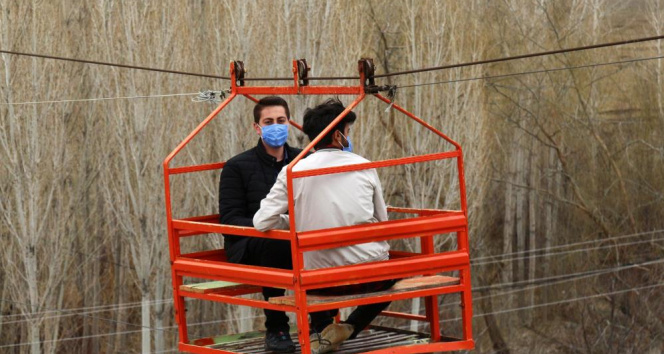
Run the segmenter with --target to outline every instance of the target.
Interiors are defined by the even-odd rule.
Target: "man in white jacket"
[[[387,220],[387,210],[382,194],[381,183],[375,170],[371,169],[294,179],[295,224],[298,232],[377,222]],[[331,324],[339,310],[324,311],[311,314],[312,352],[318,354],[334,350],[347,338],[353,338],[367,326],[390,302],[360,306],[342,324]],[[292,171],[298,171],[370,162],[353,153],[349,133],[356,116],[352,111],[315,146],[316,152],[299,162]],[[380,241],[304,253],[304,269],[314,269],[385,260],[389,258],[389,246],[385,241]],[[288,194],[286,180],[286,168],[282,168],[269,194],[261,202],[260,208],[253,218],[254,227],[262,232],[272,229],[288,229]],[[320,134],[345,108],[340,101],[331,99],[305,112],[303,129],[311,141]],[[385,290],[395,284],[392,280],[308,291],[308,294],[344,295]]]

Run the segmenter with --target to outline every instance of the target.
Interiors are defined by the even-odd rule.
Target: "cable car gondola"
[[[221,342],[215,337],[191,340],[188,335],[185,302],[187,298],[296,313],[298,352],[310,353],[308,314],[316,311],[422,297],[425,301],[426,313],[422,315],[383,311],[382,315],[427,322],[430,333],[416,333],[393,328],[371,327],[355,339],[344,342],[338,350],[345,353],[423,353],[473,349],[471,285],[468,238],[468,216],[461,146],[424,121],[379,93],[393,88],[375,85],[373,60],[364,58],[359,61],[359,84],[355,86],[310,86],[306,60],[293,60],[293,81],[291,86],[246,86],[244,64],[238,60],[230,63],[231,86],[229,96],[175,148],[164,161],[165,197],[176,323],[179,329],[179,350],[194,353],[229,353],[260,352],[260,338]],[[170,176],[223,169],[224,162],[170,168],[171,160],[211,121],[239,95],[255,101],[254,95],[353,95],[355,99],[344,112],[340,115],[286,167],[288,186],[297,178],[450,159],[455,159],[459,180],[460,210],[419,209],[391,207],[387,211],[403,214],[404,218],[369,224],[302,232],[291,226],[291,230],[274,230],[264,233],[251,228],[219,224],[219,215],[196,216],[174,219],[171,200]],[[368,95],[372,95],[454,146],[454,150],[338,167],[294,172],[293,168],[333,126],[342,120],[346,113],[356,107]],[[180,245],[181,239],[189,237],[203,237],[211,233],[228,234],[289,240],[291,244],[293,270],[266,268],[227,262],[224,248],[183,254]],[[303,270],[303,252],[374,241],[419,238],[421,252],[390,251],[390,260],[380,262],[312,270]],[[335,286],[370,282],[396,278],[404,279],[388,290],[359,296],[327,297],[308,295],[307,291]],[[458,292],[461,299],[462,338],[451,338],[441,335],[441,316],[437,296]],[[289,289],[293,295],[263,301],[240,296],[260,292],[262,286]],[[434,247],[434,235],[456,233],[456,250],[438,252]],[[205,283],[185,284],[184,278],[199,278],[211,280]],[[289,190],[290,215],[293,221],[293,193]],[[457,275],[452,277],[440,273]]]

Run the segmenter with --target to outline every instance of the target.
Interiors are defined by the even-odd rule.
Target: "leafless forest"
[[[438,84],[397,89],[396,101],[462,143],[470,213],[477,352],[661,353],[664,349],[664,109],[663,42],[651,42],[383,79],[379,84]],[[161,161],[215,106],[191,101],[198,91],[228,89],[229,81],[1,54],[0,59],[0,353],[99,353],[176,352],[177,332],[174,324]],[[664,31],[664,0],[600,0],[282,1],[90,1],[0,0],[0,49],[227,76],[230,60],[243,60],[253,77],[290,76],[292,59],[305,57],[312,66],[311,76],[355,76],[358,58],[373,57],[380,73],[465,62],[659,35]],[[443,150],[439,141],[371,97],[362,104],[352,136],[356,152],[373,160]],[[458,208],[457,180],[446,165],[423,164],[380,172],[387,202],[397,207]],[[257,143],[251,128],[251,101],[239,99],[189,146],[176,165],[223,161]],[[250,309],[192,302],[189,310],[191,337],[262,329],[262,313]],[[175,178],[174,210],[177,216],[216,214],[218,172]],[[445,334],[458,333],[458,297],[441,298]],[[321,97],[288,97],[295,122],[305,109]],[[191,249],[220,248],[221,236],[191,241]],[[392,305],[419,312],[418,301]],[[303,145],[308,141],[296,131],[290,144]],[[389,325],[418,329],[408,322],[384,322]],[[444,235],[437,246],[451,247]]]

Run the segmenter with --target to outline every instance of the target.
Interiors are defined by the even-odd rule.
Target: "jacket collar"
[[[260,138],[259,137],[256,149],[257,154],[260,159],[264,163],[269,166],[276,166],[278,163],[276,158],[268,154]],[[286,164],[293,158],[291,149],[286,142],[284,145],[284,165]]]

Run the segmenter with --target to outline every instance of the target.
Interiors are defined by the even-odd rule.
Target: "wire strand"
[[[473,297],[473,301],[503,296],[519,292],[531,290],[547,286],[555,285],[568,282],[616,272],[628,269],[657,264],[664,262],[664,259],[660,259],[631,265],[625,265],[613,268],[584,272],[580,272],[572,274],[566,274],[542,278],[531,279],[540,281],[534,282],[525,281],[499,284],[497,285],[510,286],[516,283],[516,286],[527,286],[527,287],[519,289],[515,289],[498,293],[483,296]],[[442,307],[454,306],[460,303],[451,303],[449,304],[443,304]],[[479,288],[474,288],[473,292],[482,291],[485,289]],[[546,283],[539,284],[544,281]],[[527,285],[536,284],[532,286]]]
[[[588,296],[580,297],[575,298],[571,299],[562,300],[539,304],[503,310],[496,311],[489,313],[477,314],[472,317],[483,317],[488,315],[492,315],[501,314],[524,310],[561,304],[579,301],[594,298],[636,291],[654,288],[664,286],[664,282],[655,284],[616,291],[610,292],[606,292]]]
[[[506,256],[519,255],[538,252],[578,246],[583,245],[623,239],[664,232],[664,229],[656,229],[658,230],[653,230],[630,234],[610,237],[605,238],[579,242],[554,246],[546,247],[524,251],[520,251],[508,253],[493,255],[486,256],[474,258],[475,261],[479,260],[500,258]]]
[[[88,317],[114,323],[123,324],[129,325],[137,327],[150,329],[155,330],[162,330],[162,329],[151,327],[149,327],[133,323],[124,321],[116,320],[111,319],[97,316],[95,316],[88,314],[76,314],[76,315]],[[17,304],[27,305],[27,303],[18,301],[1,298],[0,297],[0,301],[8,302],[12,303]]]
[[[79,311],[83,312],[92,310],[107,311],[138,307],[142,306],[142,302],[128,302],[128,303],[83,307],[68,309],[50,310],[32,313],[8,315],[0,316],[3,319],[11,319],[17,317],[21,317],[43,315],[51,313],[58,313],[70,316],[69,312],[75,312]],[[572,247],[576,246],[623,239],[652,234],[664,231],[663,229],[625,235],[608,238],[555,246],[551,247],[511,253],[504,255],[519,255],[536,252]],[[537,256],[561,255],[586,251],[602,248],[606,246],[591,247],[568,251],[552,253],[551,251]],[[651,242],[659,242],[662,238],[652,239],[639,241],[607,245],[610,247],[619,247]],[[170,299],[157,300],[147,301],[148,304],[156,305],[160,303],[165,303],[172,302],[172,298]],[[500,263],[528,258],[530,257],[511,257],[513,258],[499,259]],[[501,257],[503,255],[492,255],[483,257],[475,258],[480,260],[485,259],[493,259]],[[496,263],[496,260],[491,262],[481,262],[475,263],[472,265],[481,265],[491,263]],[[505,286],[515,283],[499,284]],[[567,276],[573,276],[578,274],[572,274]],[[531,280],[542,279],[542,278],[531,279]]]
[[[576,66],[558,68],[538,70],[514,73],[479,77],[451,80],[441,81],[426,83],[396,86],[400,89],[441,84],[464,82],[470,81],[494,79],[511,77],[525,75],[544,73],[562,71],[573,70],[585,68],[597,67],[621,64],[632,63],[644,61],[655,60],[664,58],[664,56],[656,56],[654,57],[640,58],[613,62],[599,63]]]
[[[198,95],[198,93],[182,93],[178,94],[172,94],[150,95],[129,96],[115,97],[92,98],[88,99],[72,99],[58,100],[40,101],[18,102],[4,102],[0,103],[0,105],[21,105],[44,104],[60,103],[79,102],[84,102],[99,101],[108,100],[131,99],[154,98],[172,97],[181,96],[187,96]]]
[[[664,282],[639,287],[635,287],[616,291],[599,293],[597,294],[586,296],[563,300],[555,301],[520,307],[484,313],[474,314],[473,318],[489,316],[490,315],[495,315],[513,312],[524,310],[557,305],[606,296],[648,289],[664,286]],[[457,317],[443,320],[440,322],[451,322],[461,320],[461,317]]]
[[[36,342],[23,342],[14,344],[6,345],[1,345],[0,348],[7,348],[25,346],[34,344],[39,343],[48,343],[69,341],[73,340],[95,338],[109,336],[113,335],[132,334],[141,333],[143,330],[131,330],[129,331],[117,332],[113,332],[89,335],[85,336],[70,337],[59,339],[55,339]],[[187,325],[192,326],[198,326],[211,324],[229,322],[235,319],[224,319],[226,320],[205,321],[207,322],[190,323]],[[158,328],[164,330],[168,329],[171,333],[178,327],[174,325],[160,328]],[[243,320],[254,319],[258,316],[249,316],[245,317],[239,318],[239,320]]]
[[[664,282],[655,284],[609,292],[605,292],[593,295],[580,297],[575,298],[532,305],[527,306],[484,313],[474,314],[472,318],[482,317],[519,311],[529,309],[544,307],[568,303],[606,296],[648,289],[651,289],[664,286]],[[445,319],[440,322],[453,322],[463,319],[460,317],[454,317],[456,318]],[[400,326],[397,328],[408,328],[409,324],[405,326]]]
[[[230,80],[230,77],[198,73],[163,69],[123,64],[80,59],[49,55],[40,54],[5,50],[0,49],[0,53],[22,56],[36,57],[38,58],[49,59],[73,62],[106,66],[117,67],[131,69],[165,73],[177,74],[182,75],[202,77]]]
[[[615,42],[611,42],[593,45],[569,48],[564,49],[540,52],[514,56],[483,60],[463,63],[432,67],[382,74],[373,76],[374,78],[378,78],[425,72],[464,67],[480,65],[530,58],[544,56],[567,53],[586,50],[617,46],[664,39],[664,35],[660,35],[658,36],[646,37],[634,39]]]
[[[621,41],[613,42],[541,52],[491,59],[440,66],[422,68],[404,71],[381,74],[371,76],[374,78],[379,78],[411,74],[464,67],[480,65],[537,57],[581,51],[601,48],[618,46],[637,43],[664,39],[664,35],[645,37]],[[5,50],[0,49],[0,53],[49,59],[108,66],[167,73],[230,80],[230,77],[180,71],[153,68],[147,67],[80,59],[49,55]],[[253,78],[245,77],[244,80],[249,81],[280,81],[293,80],[293,77],[283,77]],[[336,80],[359,79],[359,76],[342,76],[338,77],[309,77],[308,80]]]
[[[571,254],[593,250],[603,249],[615,247],[628,246],[654,242],[659,242],[664,241],[664,237],[659,237],[661,238],[654,239],[631,242],[598,246],[565,251],[544,253],[527,255],[527,256],[509,258],[505,259],[495,260],[483,262],[471,262],[472,266],[484,265],[522,260],[536,258]]]

